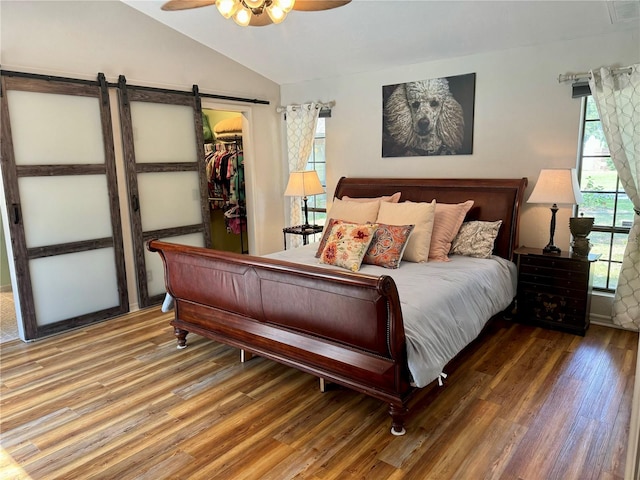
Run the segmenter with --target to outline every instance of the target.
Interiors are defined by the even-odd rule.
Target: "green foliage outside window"
[[[319,118],[315,134],[313,149],[307,165],[307,170],[316,170],[321,183],[326,191],[326,164],[325,147],[326,143],[325,138],[325,118]],[[313,196],[308,198],[309,216],[310,223],[317,225],[324,225],[326,221],[326,211],[327,193]]]
[[[609,291],[615,290],[630,226],[633,220],[633,206],[620,184],[615,166],[611,158],[594,99],[590,96],[585,99],[583,114],[583,137],[580,143],[580,184],[584,199],[577,209],[577,214],[595,218],[593,230],[589,237],[592,247],[591,252],[602,255],[594,268],[594,288]]]

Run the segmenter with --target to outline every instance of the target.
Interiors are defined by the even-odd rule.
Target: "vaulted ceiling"
[[[354,0],[346,6],[321,12],[306,12],[292,11],[282,24],[259,27],[241,27],[222,17],[214,6],[171,12],[161,11],[162,1],[121,0],[126,4],[220,53],[242,64],[281,85],[430,61],[440,59],[542,44],[629,29],[640,31],[640,1],[612,2],[596,0],[578,1],[558,1],[526,0],[506,1]]]

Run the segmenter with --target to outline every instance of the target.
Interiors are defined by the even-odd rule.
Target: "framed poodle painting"
[[[472,154],[473,145],[473,132],[475,89],[475,73],[437,78],[383,86],[383,118],[382,157],[398,157]]]

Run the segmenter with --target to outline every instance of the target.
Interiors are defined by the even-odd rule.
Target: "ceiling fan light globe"
[[[248,26],[251,20],[252,15],[250,10],[241,6],[232,17],[236,24],[244,27]]]
[[[232,17],[238,10],[241,6],[239,0],[216,0],[216,6],[219,12],[224,18],[228,19]]]
[[[272,2],[272,6],[276,6],[286,13],[288,13],[292,10],[295,3],[295,0],[273,0]]]
[[[254,9],[262,7],[262,6],[265,2],[265,0],[243,0],[245,5],[250,9]]]
[[[274,24],[281,23],[286,17],[287,13],[278,6],[272,3],[269,7],[266,8],[266,12]]]

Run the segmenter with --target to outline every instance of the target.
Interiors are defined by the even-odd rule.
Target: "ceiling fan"
[[[282,22],[286,16],[291,10],[306,11],[320,11],[340,7],[348,4],[352,0],[170,0],[162,5],[161,9],[167,11],[183,10],[215,5],[220,13],[226,18],[232,18],[238,24],[242,26],[262,26]]]

